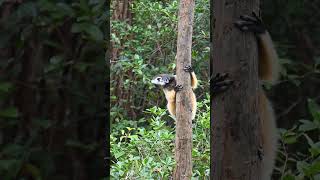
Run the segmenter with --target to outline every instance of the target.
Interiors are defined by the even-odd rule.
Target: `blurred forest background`
[[[105,39],[107,34],[106,25],[108,20],[105,0],[82,0],[78,1],[64,0],[55,1],[51,0],[26,1],[22,0],[0,0],[0,108],[0,179],[7,180],[19,179],[38,180],[72,180],[102,179],[106,173],[104,165],[106,110],[104,91],[104,85],[107,77],[105,55],[107,43]]]
[[[174,166],[173,155],[174,124],[165,109],[165,99],[162,92],[151,85],[150,80],[157,73],[174,73],[176,44],[178,2],[174,0],[113,0],[111,12],[105,10],[105,0],[82,0],[78,1],[64,0],[55,1],[51,0],[26,1],[20,0],[0,0],[0,129],[0,178],[5,180],[18,179],[77,179],[102,179],[106,170],[103,166],[105,134],[105,109],[104,82],[110,73],[110,107],[112,130],[110,138],[112,158],[111,178],[116,179],[167,179]],[[263,0],[262,5],[262,17],[275,42],[282,66],[281,81],[272,86],[264,85],[276,111],[280,137],[277,164],[274,174],[274,179],[319,179],[320,167],[320,107],[320,70],[320,2],[315,0]],[[209,174],[209,129],[210,125],[209,88],[209,19],[210,13],[208,0],[197,0],[196,4],[193,40],[192,61],[196,73],[201,81],[196,93],[199,101],[199,109],[194,125],[193,149],[194,171],[193,176],[205,179]],[[110,72],[106,72],[105,52],[108,44],[106,27],[108,22],[108,12],[111,16],[111,46]]]
[[[111,110],[110,114],[112,126],[111,141],[112,164],[111,177],[115,179],[167,179],[174,166],[173,152],[174,124],[165,108],[166,103],[164,94],[149,82],[154,75],[161,73],[175,73],[175,55],[176,49],[178,0],[114,0],[111,5],[111,42],[112,46],[110,63],[111,79]],[[320,26],[318,20],[320,16],[320,1],[294,0],[263,0],[261,8],[263,20],[273,39],[280,58],[279,61],[282,66],[280,81],[274,85],[264,83],[264,87],[273,104],[276,113],[279,130],[279,150],[276,167],[274,171],[274,179],[292,180],[297,179],[320,179],[320,162],[319,158],[320,150],[320,110],[319,106],[320,100]],[[196,0],[195,17],[192,52],[192,64],[198,77],[201,81],[200,86],[196,91],[199,103],[199,110],[193,127],[193,178],[207,179],[209,172],[209,126],[209,69],[210,42],[209,32],[210,2],[206,0]]]

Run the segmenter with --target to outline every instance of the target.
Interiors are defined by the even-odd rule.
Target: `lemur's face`
[[[151,81],[151,83],[156,84],[154,85],[159,85],[163,86],[169,83],[170,79],[170,77],[163,75],[158,75],[154,77]]]

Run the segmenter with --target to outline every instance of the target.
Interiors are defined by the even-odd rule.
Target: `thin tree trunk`
[[[132,14],[130,10],[130,6],[131,6],[133,0],[114,0],[112,4],[113,12],[111,19],[114,20],[122,21],[126,21],[129,24],[131,24],[132,18]],[[118,58],[119,52],[119,48],[115,48],[115,43],[113,42],[111,42],[112,48],[111,52],[112,56],[111,55],[112,61],[114,61]],[[114,33],[119,33],[117,32],[111,32]]]
[[[191,53],[193,25],[194,11],[194,0],[181,0],[179,10],[178,34],[177,45],[177,84],[182,85],[183,87],[182,91],[178,92],[176,98],[176,130],[175,151],[175,155],[176,165],[174,175],[174,179],[178,180],[191,179],[192,173],[192,158],[191,154],[192,148],[192,127],[191,98],[192,97],[191,80],[189,74],[182,69],[187,65],[191,65]]]
[[[211,29],[214,23],[214,35],[212,32],[213,42],[213,56],[211,56],[211,70],[215,73],[229,72],[230,78],[234,80],[234,85],[225,93],[220,96],[214,97],[211,107],[211,179],[218,180],[257,180],[261,179],[261,161],[258,157],[262,141],[258,110],[258,94],[259,90],[258,67],[258,57],[257,44],[253,33],[244,33],[234,27],[234,22],[243,14],[249,14],[253,11],[258,12],[259,8],[259,0],[237,1],[239,0],[213,0],[213,13]]]

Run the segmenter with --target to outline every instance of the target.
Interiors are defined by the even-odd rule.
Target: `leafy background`
[[[20,0],[6,1],[1,0],[0,5],[1,12],[0,27],[0,122],[0,177],[5,180],[18,179],[102,179],[106,173],[104,166],[105,128],[106,115],[105,110],[104,86],[106,78],[105,53],[107,44],[106,37],[107,31],[106,27],[108,14],[104,0],[82,0],[78,1],[62,0],[55,1],[49,0],[27,1]]]

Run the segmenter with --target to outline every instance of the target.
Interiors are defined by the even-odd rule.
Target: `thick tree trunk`
[[[233,23],[243,14],[249,14],[253,11],[258,12],[259,8],[259,0],[237,1],[239,0],[213,0],[213,16],[211,18],[212,27],[214,22],[214,34],[211,28],[211,35],[213,38],[213,56],[211,56],[211,67],[212,73],[222,73],[227,72],[234,81],[233,87],[229,89],[226,93],[216,97],[212,94],[213,99],[211,107],[211,179],[218,180],[257,180],[261,179],[261,161],[259,158],[259,154],[262,143],[261,133],[258,110],[258,94],[259,90],[258,67],[258,53],[256,40],[252,33],[244,33],[234,27]]]
[[[178,34],[177,45],[177,84],[182,85],[183,87],[182,91],[178,92],[176,98],[176,131],[175,150],[175,154],[176,166],[174,174],[174,179],[178,180],[191,179],[192,173],[192,158],[191,154],[192,148],[192,125],[191,98],[192,96],[191,81],[189,73],[184,71],[183,68],[187,65],[191,65],[191,54],[193,25],[194,11],[194,0],[181,0],[179,10]]]

